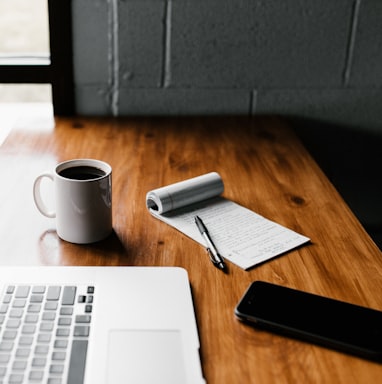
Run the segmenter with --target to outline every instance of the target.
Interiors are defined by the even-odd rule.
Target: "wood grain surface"
[[[283,120],[271,117],[250,119],[229,117],[211,118],[76,118],[56,118],[53,126],[44,120],[31,124],[26,120],[14,127],[0,148],[0,172],[1,176],[0,265],[118,265],[141,266],[178,266],[187,269],[191,284],[201,344],[201,357],[204,375],[208,383],[382,383],[382,365],[309,344],[255,329],[239,322],[234,315],[234,308],[248,286],[253,280],[263,280],[382,310],[382,254],[290,128]],[[145,207],[145,195],[149,190],[206,173],[212,171],[219,172],[225,184],[224,196],[270,219],[311,238],[311,243],[246,271],[228,263],[229,273],[225,274],[212,266],[204,248],[171,227],[151,216]],[[56,236],[54,220],[43,217],[35,208],[32,196],[33,180],[45,170],[52,171],[58,162],[79,157],[102,159],[113,167],[113,234],[106,240],[96,244],[79,246],[62,241]],[[48,180],[43,189],[48,196],[52,188]]]

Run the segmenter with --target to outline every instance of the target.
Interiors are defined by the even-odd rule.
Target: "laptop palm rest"
[[[156,383],[177,384],[187,382],[184,363],[182,342],[180,331],[174,330],[112,330],[109,334],[107,378],[107,384],[124,384],[130,382],[138,384],[149,384]]]

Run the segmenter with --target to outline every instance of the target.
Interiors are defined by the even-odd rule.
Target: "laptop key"
[[[91,321],[91,315],[76,315],[75,321],[77,322],[75,323],[90,323]]]
[[[30,286],[18,286],[16,290],[15,298],[24,298],[28,297],[30,289]]]
[[[30,372],[29,376],[29,380],[34,381],[41,381],[43,378],[44,371],[34,370]]]
[[[8,304],[4,304],[0,306],[0,313],[2,314],[6,314],[8,310],[9,306]]]
[[[23,309],[17,308],[13,309],[12,308],[9,314],[9,317],[14,318],[21,318],[24,312]]]
[[[37,345],[34,352],[35,352],[35,355],[47,355],[49,351],[49,346],[47,345]]]
[[[6,354],[2,353],[0,355],[0,364],[7,364],[9,362],[10,358],[10,354]]]
[[[26,299],[17,299],[13,301],[13,308],[24,308],[26,304]]]
[[[62,384],[62,382],[61,378],[49,378],[47,384]]]
[[[54,321],[56,316],[56,313],[52,311],[45,311],[42,316],[42,320],[47,321]]]
[[[42,322],[40,325],[40,332],[50,332],[52,331],[54,327],[54,323],[52,322]]]
[[[71,353],[69,365],[68,379],[67,383],[82,383],[84,379],[84,374],[85,370],[88,341],[86,340],[73,340]]]
[[[11,286],[7,286],[6,293],[9,294],[13,294],[15,289],[15,286],[13,285],[9,285]]]
[[[60,310],[60,315],[67,316],[71,316],[73,313],[73,307],[62,307]]]
[[[30,297],[30,302],[33,303],[39,303],[43,302],[44,297],[42,297],[44,296],[39,294],[35,294]]]
[[[64,365],[60,364],[52,364],[50,367],[49,372],[52,373],[58,374],[62,374],[64,370]]]
[[[49,333],[42,333],[40,334],[39,334],[37,338],[37,342],[42,343],[49,343],[51,339],[51,334]]]
[[[74,329],[74,336],[77,337],[88,337],[89,335],[90,327],[88,326],[75,326]]]
[[[92,305],[86,305],[85,308],[85,313],[92,313]]]
[[[26,315],[24,319],[25,323],[30,323],[34,324],[38,322],[39,318],[38,314],[29,314],[27,315]]]
[[[30,313],[39,313],[41,310],[41,304],[30,304],[28,307],[27,312]]]
[[[52,360],[57,361],[64,361],[66,357],[66,352],[53,352],[52,355]]]
[[[27,365],[27,361],[25,360],[17,360],[13,362],[12,369],[15,371],[24,371],[26,369]]]
[[[3,334],[3,339],[6,340],[13,340],[15,339],[17,335],[17,331],[13,330],[5,330]]]
[[[26,358],[30,355],[31,349],[29,348],[18,348],[16,351],[16,357],[22,358]]]
[[[46,299],[49,301],[55,301],[59,300],[60,295],[61,291],[61,287],[59,286],[51,286],[48,288],[47,295]]]
[[[14,342],[7,342],[4,341],[0,342],[0,351],[6,351],[4,352],[11,351],[12,351],[14,344]]]
[[[62,305],[73,305],[75,301],[76,289],[76,287],[74,286],[65,286],[64,288],[62,300]]]
[[[46,287],[44,286],[34,286],[32,289],[32,293],[38,294],[42,294],[45,293]]]
[[[10,303],[12,298],[12,297],[13,296],[8,294],[4,296],[3,301],[4,304]]]
[[[32,345],[33,341],[33,336],[21,336],[19,339],[19,344],[22,345],[26,346],[31,345]]]
[[[8,304],[4,304],[0,306],[0,313],[2,314],[6,314],[8,310],[9,306]]]
[[[47,359],[43,357],[35,357],[34,359],[33,357],[32,363],[32,367],[44,367],[46,365],[47,361]]]
[[[36,330],[36,326],[35,325],[27,324],[23,326],[21,332],[24,335],[30,334],[34,334]]]
[[[57,328],[56,332],[56,336],[59,337],[69,337],[70,333],[70,328],[66,328],[62,327],[63,328]]]
[[[95,287],[93,286],[88,286],[87,291],[88,294],[94,294],[95,290]]]
[[[21,323],[20,319],[8,319],[7,323],[6,324],[6,328],[11,328],[16,329],[14,328],[19,328],[19,327]]]
[[[61,326],[69,326],[71,325],[71,321],[72,321],[71,317],[60,317],[58,320],[58,325]]]
[[[21,384],[23,382],[24,376],[23,374],[11,374],[9,377],[9,383],[12,384]]]
[[[86,301],[86,296],[84,295],[79,295],[78,298],[78,303],[85,303]]]
[[[54,311],[57,310],[58,304],[56,301],[47,301],[44,306],[44,310],[50,311]]]
[[[56,340],[55,340],[54,344],[54,348],[59,349],[66,349],[68,344],[68,340],[64,339],[58,339]]]

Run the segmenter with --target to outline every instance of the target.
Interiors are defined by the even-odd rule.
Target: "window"
[[[7,53],[0,52],[0,84],[51,84],[54,113],[57,115],[70,115],[74,113],[74,99],[73,78],[71,16],[71,2],[66,0],[47,0],[48,20],[48,40],[47,42],[50,52],[36,54],[28,52],[20,53],[11,51]],[[16,6],[19,0],[0,0],[3,3],[8,7]],[[18,25],[17,28],[22,28],[22,25]],[[33,3],[29,0],[26,1]]]

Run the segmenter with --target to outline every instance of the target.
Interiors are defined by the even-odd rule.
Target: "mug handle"
[[[56,213],[55,212],[51,210],[51,211],[47,208],[41,197],[41,187],[40,189],[42,178],[46,177],[54,181],[54,176],[50,173],[44,173],[39,176],[36,179],[34,183],[33,189],[33,193],[34,201],[38,210],[40,211],[40,213],[47,217],[51,218],[55,218],[56,217]]]

